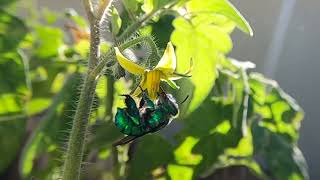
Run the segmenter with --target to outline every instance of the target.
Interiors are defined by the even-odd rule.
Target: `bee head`
[[[157,105],[162,107],[169,113],[173,116],[175,116],[179,113],[179,109],[178,104],[177,104],[175,99],[171,94],[167,94],[163,91],[158,94],[159,96],[156,103]]]

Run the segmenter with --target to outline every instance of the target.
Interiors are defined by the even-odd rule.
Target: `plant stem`
[[[87,74],[84,79],[84,84],[80,96],[73,122],[73,124],[69,139],[64,166],[62,178],[64,180],[78,180],[80,177],[80,172],[84,149],[88,123],[91,112],[98,77],[99,73],[93,73],[92,70],[98,65],[100,49],[99,51],[100,39],[100,24],[101,18],[96,18],[93,12],[91,2],[90,0],[84,0],[84,2],[90,24],[90,51]],[[100,7],[106,7],[104,3]],[[100,9],[103,13],[105,11],[100,8]]]
[[[96,82],[95,77],[91,76],[88,74],[85,79],[84,86],[82,90],[73,123],[68,145],[68,148],[65,161],[63,175],[63,180],[78,180],[80,176],[80,172],[83,155],[85,140],[87,129],[88,120],[90,115],[96,86]]]
[[[91,24],[90,27],[90,55],[88,65],[89,65],[89,69],[93,69],[97,64],[99,59],[100,48],[99,50],[100,40],[100,20],[94,20],[94,22],[93,23],[89,23]]]

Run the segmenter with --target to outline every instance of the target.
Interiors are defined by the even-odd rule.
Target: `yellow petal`
[[[160,71],[154,70],[147,72],[146,77],[146,86],[148,93],[149,97],[153,100],[155,100],[157,97],[157,92],[159,92],[160,80]]]
[[[145,72],[144,75],[143,75],[138,87],[136,87],[136,88],[132,94],[134,96],[138,96],[143,92],[141,91],[146,89],[146,76],[147,72]]]
[[[117,60],[122,67],[127,71],[133,74],[138,75],[142,75],[144,73],[145,69],[141,66],[136,64],[132,61],[129,60],[121,54],[120,50],[116,47],[115,46],[115,51]]]
[[[169,74],[173,73],[176,68],[176,57],[175,53],[174,48],[171,42],[170,41],[167,45],[166,49],[164,53],[164,54],[161,59],[157,65],[154,69],[154,70],[158,70],[162,71],[167,74],[167,73]]]

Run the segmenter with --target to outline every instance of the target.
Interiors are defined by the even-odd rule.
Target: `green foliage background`
[[[209,176],[218,169],[231,166],[245,166],[260,179],[308,179],[307,166],[302,154],[297,146],[300,124],[303,117],[303,112],[299,105],[272,80],[267,79],[260,74],[252,72],[253,64],[249,62],[240,62],[226,56],[233,46],[230,36],[234,29],[238,28],[249,35],[253,33],[251,27],[237,9],[226,0],[212,0],[208,1],[188,0],[171,1],[167,0],[123,0],[124,11],[119,14],[116,8],[112,8],[105,29],[110,31],[114,39],[120,37],[127,27],[145,14],[156,14],[149,23],[145,24],[133,37],[126,37],[125,41],[139,35],[153,37],[161,52],[165,47],[166,43],[171,40],[176,47],[178,62],[178,73],[188,69],[190,58],[194,63],[192,78],[179,80],[180,90],[171,91],[179,102],[189,95],[189,100],[180,107],[180,116],[174,122],[183,128],[172,128],[175,134],[169,135],[164,132],[147,135],[130,145],[115,148],[110,145],[122,136],[113,124],[113,115],[116,108],[123,105],[123,100],[117,96],[128,92],[136,78],[128,75],[124,78],[117,79],[117,74],[124,75],[117,63],[105,69],[105,75],[100,78],[96,92],[95,103],[90,122],[90,133],[87,138],[85,161],[83,178],[94,179],[124,178],[131,179],[197,179]],[[11,1],[0,1],[0,174],[5,172],[17,158],[19,162],[19,173],[22,178],[55,179],[60,177],[62,164],[67,141],[87,62],[89,45],[88,39],[72,40],[70,33],[56,25],[58,20],[73,24],[83,30],[87,27],[86,21],[70,9],[66,16],[45,10],[28,19],[23,20],[15,15],[15,3]],[[147,43],[140,46],[134,46],[130,50],[134,52],[141,49],[151,54]],[[141,58],[141,64],[146,64],[152,60],[151,56]],[[106,50],[113,45],[107,41],[102,48]],[[109,75],[114,74],[115,79]]]

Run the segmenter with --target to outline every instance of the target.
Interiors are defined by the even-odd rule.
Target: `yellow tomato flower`
[[[123,56],[118,48],[115,48],[116,56],[117,60],[122,67],[127,71],[135,75],[141,75],[142,77],[141,81],[139,85],[141,88],[137,87],[133,94],[134,96],[138,96],[142,91],[146,89],[150,98],[154,100],[157,98],[157,92],[159,92],[160,84],[161,80],[166,82],[172,87],[176,89],[179,88],[173,80],[177,80],[183,77],[190,77],[189,73],[191,72],[191,68],[184,74],[180,74],[175,72],[176,66],[176,56],[174,50],[173,45],[169,42],[163,56],[158,63],[153,69],[148,69],[136,64],[132,61]]]

